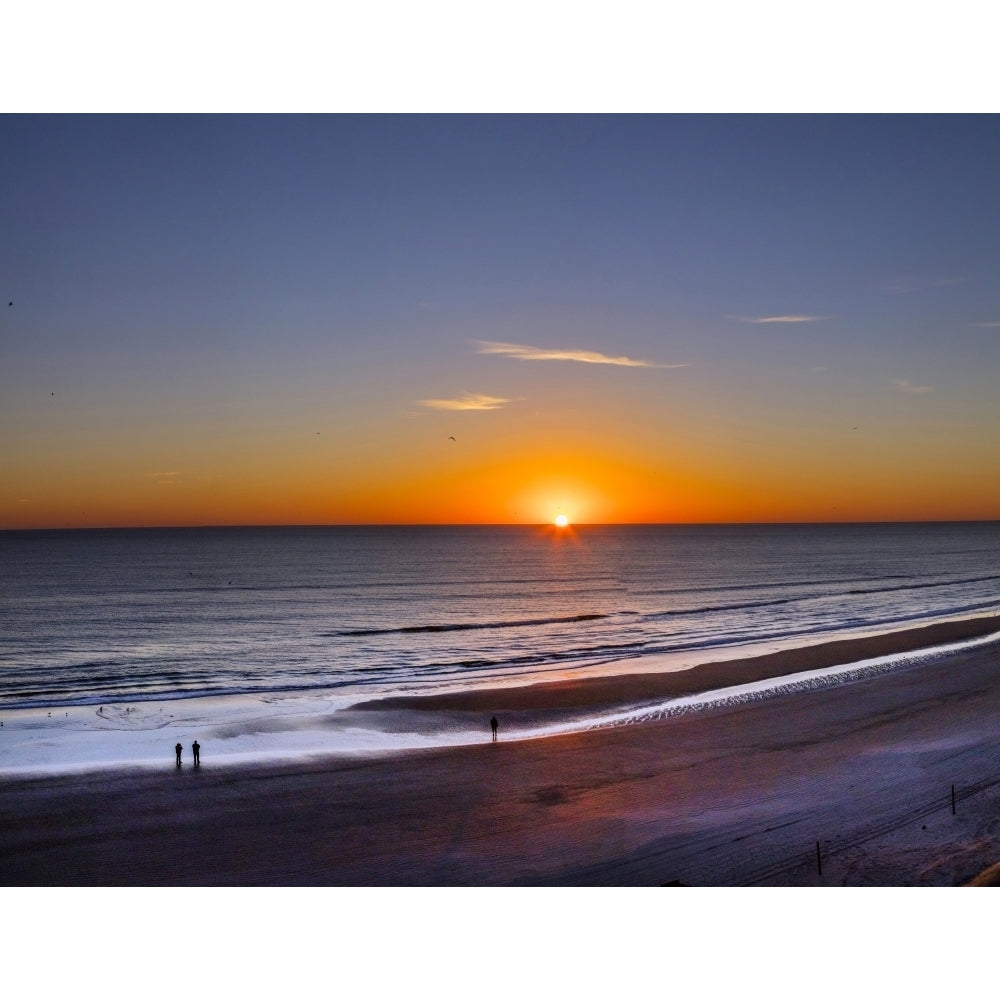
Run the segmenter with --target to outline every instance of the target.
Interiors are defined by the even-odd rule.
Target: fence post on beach
[[[955,785],[951,785],[951,809],[952,815],[956,815],[955,789]]]
[[[820,843],[818,840],[816,843],[816,855],[818,874],[821,878],[822,874],[822,865],[821,856]]]

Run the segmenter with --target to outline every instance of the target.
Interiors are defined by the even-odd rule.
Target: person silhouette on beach
[[[176,766],[179,767],[181,766],[182,756],[182,745],[178,742],[175,746]]]
[[[192,743],[193,762],[195,766],[200,765],[200,745],[197,740]]]
[[[492,732],[492,741],[497,741],[498,722],[497,718],[493,716],[490,721]]]

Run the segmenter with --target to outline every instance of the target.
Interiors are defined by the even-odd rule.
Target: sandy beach
[[[511,714],[561,712],[572,706],[651,700],[687,688],[701,689],[942,644],[997,631],[997,620],[982,618],[777,654],[777,658],[709,665],[683,673],[597,679],[434,699],[406,699],[378,706],[381,711],[485,713],[482,745],[353,756],[319,756],[281,764],[214,765],[209,754],[200,768],[119,769],[51,776],[0,778],[0,883],[7,885],[813,885],[965,885],[1000,861],[1000,645],[991,643],[904,663],[889,672],[821,688],[632,724],[530,740],[504,741],[504,724]],[[492,710],[501,717],[500,740],[491,744],[486,719]]]

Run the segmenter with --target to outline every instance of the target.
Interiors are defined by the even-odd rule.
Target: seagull
[[[453,442],[457,441],[456,440],[453,436],[449,436],[449,438],[448,439]]]

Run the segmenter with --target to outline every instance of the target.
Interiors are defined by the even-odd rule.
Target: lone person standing
[[[175,746],[176,766],[179,767],[181,766],[182,751],[182,745],[178,742]]]
[[[200,765],[200,745],[196,739],[192,744],[193,760],[195,766]]]
[[[490,723],[492,731],[492,741],[497,741],[498,721],[495,715],[491,718]]]

